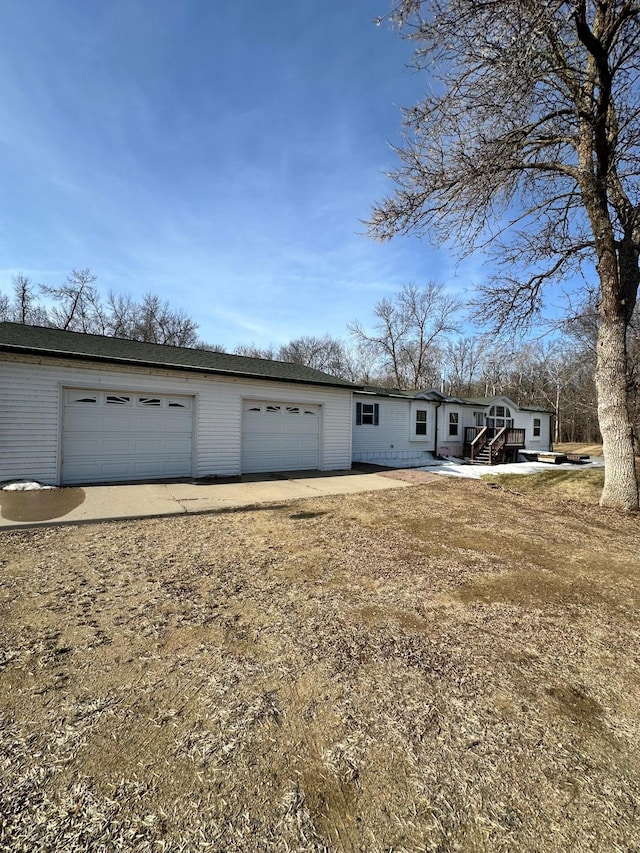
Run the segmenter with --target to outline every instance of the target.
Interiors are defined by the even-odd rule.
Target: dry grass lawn
[[[584,454],[592,456],[602,456],[603,454],[602,443],[590,444],[575,442],[564,442],[553,445],[554,451],[565,453],[575,453]]]
[[[416,851],[627,851],[640,849],[640,634],[638,626],[640,518],[597,509],[597,484],[571,493],[550,478],[543,489],[534,488],[535,477],[489,481],[453,480],[423,473],[422,483],[403,490],[313,500],[212,515],[8,532],[3,535],[0,565],[0,849],[14,851]]]

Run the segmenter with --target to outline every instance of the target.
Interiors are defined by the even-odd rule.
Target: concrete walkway
[[[29,491],[0,491],[0,530],[46,525],[75,523],[211,512],[232,508],[248,507],[266,503],[280,503],[297,499],[408,487],[410,483],[378,474],[347,471],[328,474],[320,472],[303,472],[303,477],[290,474],[244,477],[240,480],[219,482],[203,481],[104,486],[66,487],[61,489]]]

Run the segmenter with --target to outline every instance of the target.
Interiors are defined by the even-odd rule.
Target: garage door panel
[[[258,401],[245,402],[243,416],[242,459],[242,471],[247,472],[260,472],[284,470],[305,470],[316,469],[319,465],[320,407]]]
[[[190,454],[191,450],[191,442],[189,439],[176,437],[175,439],[170,437],[163,440],[163,451],[172,455],[178,455],[182,456],[185,454]]]
[[[169,397],[165,395],[138,395],[96,391],[79,392],[70,390],[65,393],[65,408],[63,426],[63,483],[111,481],[186,476],[192,473],[192,425],[193,409],[191,398]],[[108,402],[113,399],[129,401],[124,403]]]
[[[317,453],[318,442],[317,441],[317,436],[296,436],[291,434],[283,436],[265,436],[261,439],[249,440],[246,443],[246,449],[251,451],[258,452],[262,450],[266,451],[285,452],[288,450],[295,451],[303,451]]]

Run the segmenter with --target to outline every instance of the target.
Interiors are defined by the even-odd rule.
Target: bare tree
[[[105,309],[107,320],[101,333],[110,336],[130,339],[134,337],[134,331],[137,318],[137,307],[132,299],[130,295],[122,295],[109,291]]]
[[[85,332],[93,332],[96,327],[96,313],[100,317],[101,308],[99,295],[94,285],[97,278],[89,269],[77,270],[73,269],[63,284],[59,286],[40,285],[40,289],[54,304],[49,310],[49,321],[54,327],[65,330]]]
[[[49,325],[49,320],[46,308],[38,303],[34,286],[28,277],[18,273],[12,280],[13,290],[13,299],[6,295],[0,295],[0,318],[6,321],[37,325]]]
[[[322,337],[307,336],[295,339],[279,348],[278,359],[307,366],[340,378],[348,379],[353,373],[349,353],[343,341],[333,338],[327,334]]]
[[[217,352],[222,353],[227,352],[222,344],[215,343],[211,343],[201,340],[200,340],[192,347],[195,349],[212,352]]]
[[[485,287],[482,315],[499,326],[530,321],[542,309],[544,286],[572,274],[586,260],[594,261],[600,286],[596,384],[605,458],[605,483],[600,504],[632,510],[640,506],[629,411],[627,329],[635,306],[640,278],[640,145],[640,0],[401,0],[391,15],[416,46],[416,65],[436,76],[425,99],[405,112],[406,143],[397,151],[402,164],[394,174],[396,192],[374,209],[370,225],[371,235],[384,240],[398,233],[415,232],[458,243],[464,253],[483,245],[493,247],[498,276]]]
[[[483,361],[487,354],[489,347],[487,338],[483,336],[467,336],[447,341],[444,351],[445,376],[449,393],[453,394],[471,396],[474,392],[474,387],[479,379]]]
[[[65,330],[186,347],[203,346],[197,335],[198,323],[182,310],[172,308],[168,301],[148,292],[139,304],[129,296],[110,292],[105,302],[95,286],[97,278],[89,269],[74,269],[60,286],[38,284],[38,290],[46,299],[45,304],[37,300],[34,287],[28,278],[22,275],[15,277],[13,300],[0,293],[0,319],[27,324],[49,326]]]
[[[171,308],[167,300],[163,301],[156,295],[149,293],[144,296],[140,305],[135,306],[136,315],[131,334],[132,338],[136,340],[176,346],[192,347],[198,343],[197,331],[199,325],[183,311]]]
[[[348,328],[355,341],[369,350],[371,357],[378,362],[383,372],[388,372],[396,387],[415,389],[432,384],[439,379],[441,353],[439,347],[446,333],[457,331],[457,313],[461,307],[458,299],[447,293],[441,285],[431,282],[421,288],[413,284],[405,285],[393,300],[384,299],[375,304],[374,313],[378,319],[372,332],[367,332],[359,321],[349,324]]]
[[[271,360],[277,359],[277,351],[272,347],[261,348],[253,343],[246,345],[240,345],[234,349],[235,354],[255,358],[259,358]]]

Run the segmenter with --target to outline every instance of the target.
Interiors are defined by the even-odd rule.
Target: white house
[[[100,482],[115,482],[173,477],[229,476],[247,472],[317,469],[334,470],[351,468],[352,385],[318,371],[292,364],[192,349],[172,347],[11,323],[0,323],[0,481],[26,478],[53,485]]]
[[[507,397],[463,398],[448,396],[434,390],[417,392],[373,388],[354,392],[353,433],[353,461],[372,462],[394,466],[416,466],[434,455],[471,458],[475,461],[498,462],[517,457],[519,450],[546,451],[551,449],[551,420],[554,414],[547,410],[518,405]]]

